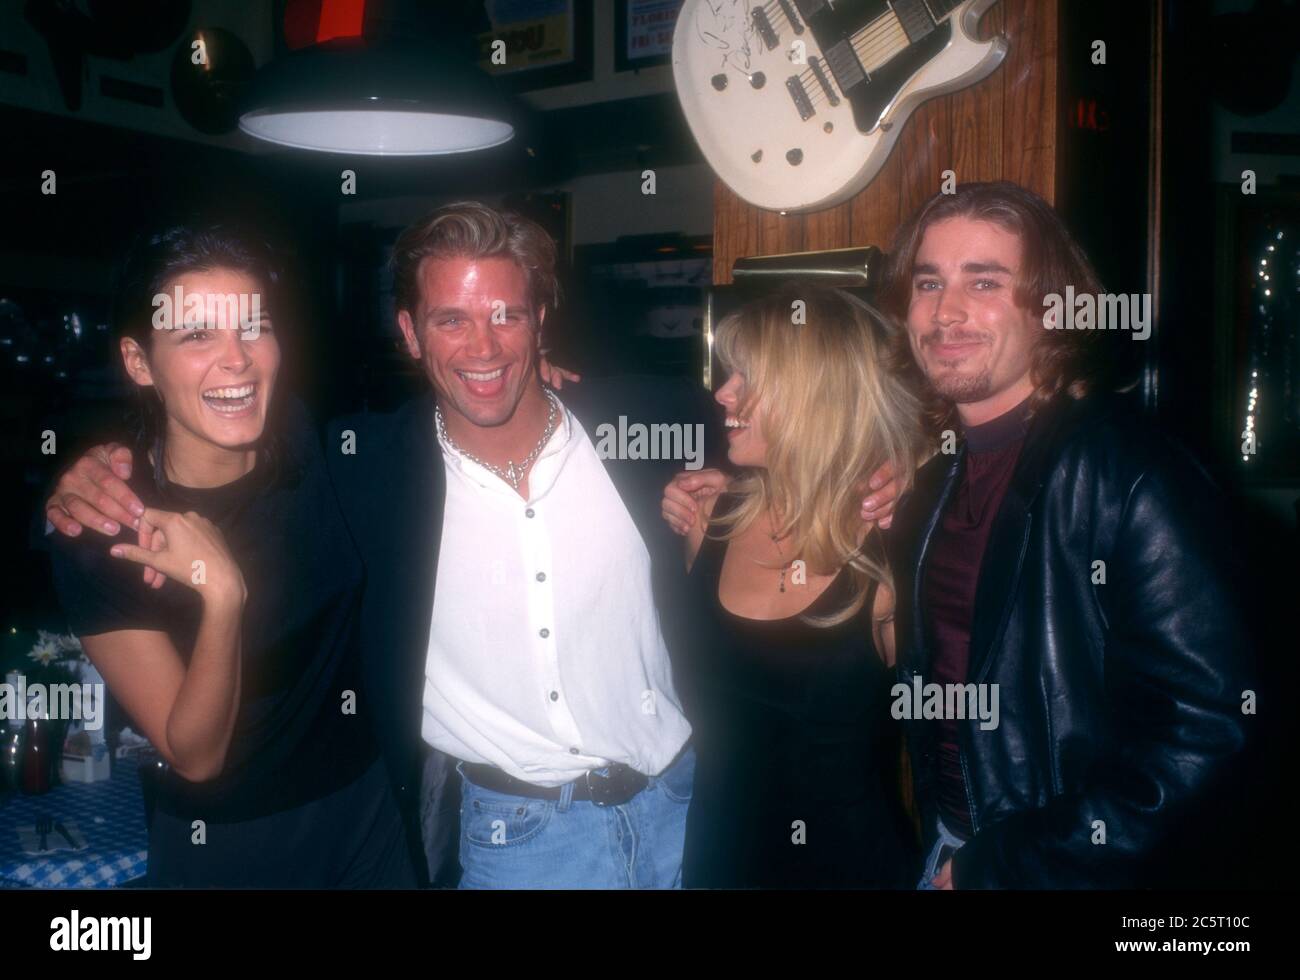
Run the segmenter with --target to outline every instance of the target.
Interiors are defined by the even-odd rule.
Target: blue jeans
[[[917,890],[936,890],[931,882],[946,862],[964,843],[961,839],[952,834],[943,823],[941,819],[937,819],[937,826],[938,836],[927,858],[922,876],[917,886]]]
[[[533,799],[500,793],[477,786],[462,777],[459,856],[463,871],[460,886],[464,889],[575,889],[680,888],[683,844],[694,773],[694,750],[689,748],[659,776],[650,778],[647,787],[624,805],[602,807],[588,801],[572,801],[573,783],[565,786],[558,801]]]

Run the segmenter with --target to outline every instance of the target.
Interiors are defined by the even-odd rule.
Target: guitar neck
[[[886,64],[910,45],[926,37],[941,23],[949,18],[966,0],[893,0],[890,12],[879,16],[851,35],[849,40],[865,71],[869,73]]]

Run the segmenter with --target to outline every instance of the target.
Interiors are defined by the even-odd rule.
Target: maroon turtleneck
[[[971,628],[980,568],[993,523],[1011,479],[1028,425],[1028,398],[1009,411],[985,423],[964,428],[967,451],[964,472],[935,529],[925,559],[922,599],[923,624],[930,639],[931,667],[926,683],[965,684],[968,679]],[[944,823],[955,835],[968,840],[972,831],[958,748],[958,721],[954,719],[937,720],[937,804]]]

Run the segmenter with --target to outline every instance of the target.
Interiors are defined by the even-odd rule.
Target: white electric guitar
[[[1002,37],[983,43],[974,40],[978,20],[994,0],[685,0],[675,28],[672,59],[677,93],[692,131],[712,169],[743,199],[762,208],[784,211],[814,210],[840,203],[864,187],[880,170],[911,111],[927,99],[971,85],[989,75],[1004,58],[1008,44]]]

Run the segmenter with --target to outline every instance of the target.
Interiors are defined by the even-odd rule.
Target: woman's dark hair
[[[155,297],[167,291],[169,283],[186,274],[222,268],[243,272],[259,282],[262,308],[273,315],[284,312],[283,270],[273,247],[265,238],[238,224],[191,218],[140,234],[130,248],[119,273],[112,318],[116,353],[121,338],[131,337],[148,355],[154,338]],[[152,454],[153,479],[160,490],[165,486],[166,410],[156,387],[132,385],[136,393],[134,420],[138,444]],[[259,447],[259,464],[272,471],[281,463],[282,448],[276,433],[281,385],[277,385],[268,408],[267,423]],[[282,342],[282,332],[277,329],[277,339]]]

